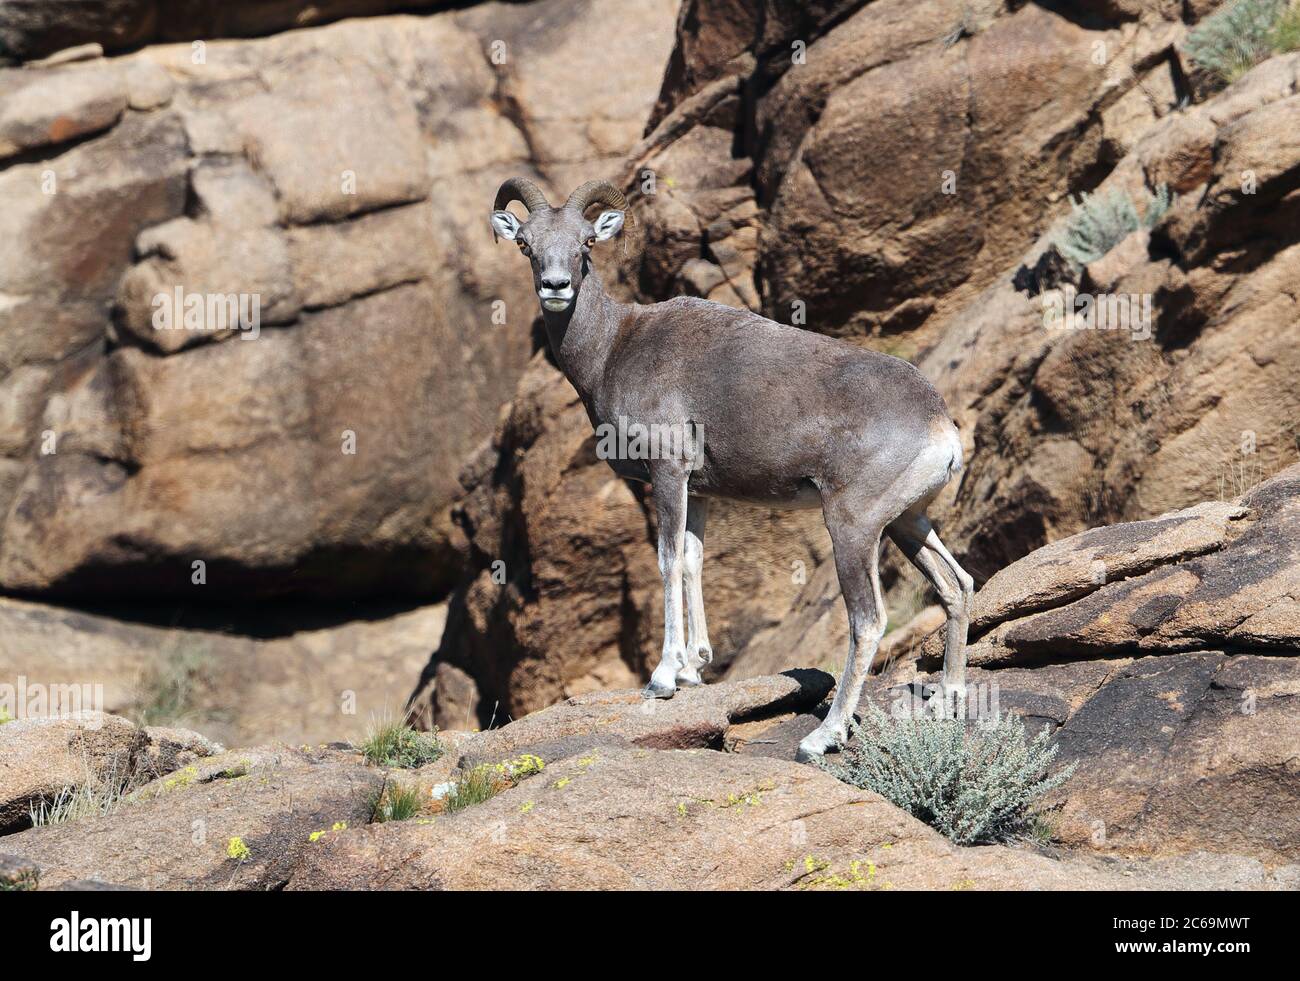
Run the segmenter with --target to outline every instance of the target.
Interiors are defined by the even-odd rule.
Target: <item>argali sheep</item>
[[[651,483],[658,519],[658,558],[664,586],[665,627],[662,656],[644,693],[651,697],[671,697],[679,686],[701,685],[700,669],[712,659],[702,600],[701,575],[708,501],[716,496],[767,507],[821,507],[832,541],[837,572],[849,618],[850,644],[845,666],[827,717],[799,746],[802,760],[841,746],[887,622],[877,567],[881,537],[887,534],[933,584],[948,615],[941,694],[947,700],[964,696],[965,647],[974,584],[937,536],[926,515],[927,506],[962,466],[961,440],[940,395],[914,366],[905,361],[702,299],[681,297],[649,305],[619,303],[607,294],[588,254],[596,243],[614,238],[624,225],[625,196],[609,182],[593,181],[578,187],[561,207],[551,207],[535,183],[516,177],[500,185],[489,222],[496,235],[515,243],[530,263],[551,352],[583,402],[594,426],[678,427],[703,439],[680,442],[681,452],[607,460],[619,475]],[[504,208],[515,200],[529,210],[525,221]],[[584,214],[597,203],[610,207],[591,221]]]

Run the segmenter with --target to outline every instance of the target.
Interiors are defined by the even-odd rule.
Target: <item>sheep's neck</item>
[[[584,275],[576,300],[566,311],[555,313],[543,310],[543,317],[552,353],[557,363],[584,401],[588,401],[603,377],[607,358],[628,305],[619,303],[607,295],[593,267]]]

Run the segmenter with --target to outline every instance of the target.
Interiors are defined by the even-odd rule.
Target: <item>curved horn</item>
[[[508,179],[502,183],[496,195],[494,206],[494,210],[503,210],[508,203],[516,200],[521,202],[530,213],[549,206],[543,193],[536,184],[526,178],[517,177]]]
[[[590,205],[597,203],[606,204],[617,210],[626,210],[627,203],[623,193],[607,180],[594,180],[583,184],[573,191],[564,207],[573,209],[582,215]]]

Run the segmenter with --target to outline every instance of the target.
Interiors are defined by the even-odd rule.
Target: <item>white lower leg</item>
[[[665,617],[664,642],[660,662],[653,673],[650,682],[651,689],[675,689],[678,672],[684,667],[686,661],[682,622],[683,618],[682,601],[682,576],[680,559],[671,562],[663,575],[665,595]]]
[[[942,681],[943,697],[955,714],[964,715],[966,652],[968,631],[973,602],[974,585],[972,579],[950,554],[932,528],[926,538],[926,548],[939,559],[947,573],[957,581],[958,588],[951,600],[945,604],[948,616]]]
[[[646,694],[665,698],[675,692],[677,674],[686,664],[682,597],[686,499],[686,481],[669,483],[656,477],[654,490],[659,519],[659,563],[664,589],[664,642],[660,661],[652,674]]]
[[[678,682],[687,686],[703,684],[699,670],[712,661],[713,653],[707,632],[702,589],[703,545],[703,530],[707,505],[703,499],[692,498],[688,505],[687,527],[684,540],[683,579],[686,608],[687,634],[685,662],[677,676]]]

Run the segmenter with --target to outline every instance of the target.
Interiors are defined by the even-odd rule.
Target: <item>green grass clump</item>
[[[365,738],[356,748],[369,763],[379,766],[410,769],[419,767],[438,760],[444,754],[444,748],[435,733],[417,731],[403,723],[391,721],[381,721],[372,726]]]
[[[1082,193],[1078,201],[1071,199],[1072,214],[1054,240],[1057,250],[1077,270],[1101,258],[1133,232],[1141,228],[1153,228],[1170,208],[1171,198],[1167,185],[1161,185],[1154,194],[1148,194],[1143,214],[1139,215],[1135,202],[1127,192],[1117,189],[1099,194]]]
[[[454,788],[443,800],[443,809],[445,813],[454,813],[480,803],[487,801],[512,785],[510,781],[502,777],[495,768],[487,765],[481,765],[470,770],[457,780]]]
[[[424,798],[418,788],[397,783],[390,782],[376,801],[372,816],[372,823],[381,823],[407,820],[418,815],[423,808]]]
[[[1252,68],[1276,54],[1294,50],[1300,47],[1300,18],[1289,0],[1238,0],[1229,6],[1206,18],[1189,32],[1183,48],[1193,61],[1225,83],[1234,82]]]
[[[1071,776],[1074,766],[1048,777],[1048,768],[1057,751],[1046,730],[1030,741],[1020,718],[1009,713],[968,726],[959,719],[893,719],[871,705],[862,724],[852,724],[856,745],[844,752],[842,762],[822,761],[819,765],[844,782],[876,792],[961,845],[1002,841],[1034,834],[1036,818],[1032,805]]]

